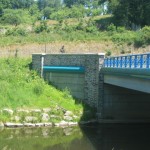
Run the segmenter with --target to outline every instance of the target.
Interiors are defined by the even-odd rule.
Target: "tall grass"
[[[1,57],[0,62],[0,109],[7,107],[8,108],[12,108],[14,109],[22,107],[27,108],[37,108],[50,107],[54,107],[59,106],[64,108],[65,109],[74,111],[78,111],[82,110],[82,106],[80,105],[75,105],[75,101],[70,94],[66,91],[63,92],[56,89],[52,86],[44,82],[44,80],[39,77],[36,73],[36,72],[30,70],[29,68],[31,61],[30,59],[11,58],[3,59]]]

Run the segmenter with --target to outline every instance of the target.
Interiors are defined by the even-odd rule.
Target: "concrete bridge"
[[[150,54],[131,55],[125,56],[116,57],[104,58],[104,54],[33,54],[32,59],[33,65],[33,69],[38,71],[39,75],[49,82],[55,86],[60,89],[68,88],[73,96],[83,101],[93,107],[97,108],[97,114],[99,122],[107,123],[111,123],[146,122],[150,122]]]

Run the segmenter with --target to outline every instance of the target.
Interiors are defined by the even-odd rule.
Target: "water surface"
[[[150,125],[148,124],[143,124],[121,125],[114,125],[108,124],[110,125],[90,125],[78,127],[60,128],[30,128],[8,129],[0,129],[0,150],[141,150],[146,149],[146,150],[150,149]]]

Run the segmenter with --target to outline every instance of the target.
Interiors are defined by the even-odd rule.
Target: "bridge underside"
[[[108,68],[104,68],[103,67],[102,72],[104,78],[103,91],[103,96],[101,104],[99,110],[101,116],[99,120],[99,122],[108,123],[133,123],[150,122],[150,70],[144,69],[134,69]]]
[[[150,70],[144,69],[127,69],[111,68],[105,68],[104,70],[103,68],[104,78],[104,83],[105,83],[122,87],[134,90],[140,91],[146,93],[150,93]]]
[[[150,122],[150,94],[129,89],[116,86],[108,84],[104,84],[103,103],[102,112],[101,110],[102,116],[101,120],[100,118],[99,121],[99,122],[108,123],[144,123]]]

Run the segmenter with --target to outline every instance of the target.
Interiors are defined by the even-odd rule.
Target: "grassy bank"
[[[0,111],[4,108],[10,108],[14,110],[18,109],[19,108],[29,109],[34,108],[53,108],[51,109],[58,107],[63,108],[63,109],[72,111],[75,115],[81,115],[83,110],[83,106],[80,104],[75,104],[75,101],[70,94],[68,90],[60,91],[56,89],[52,86],[44,82],[44,80],[39,77],[36,73],[36,72],[30,70],[30,65],[31,61],[30,59],[8,58],[6,59],[0,59],[0,88],[1,86],[0,95]],[[8,120],[7,115],[0,113],[0,121],[7,120]],[[53,114],[58,114],[58,110],[54,109]]]

